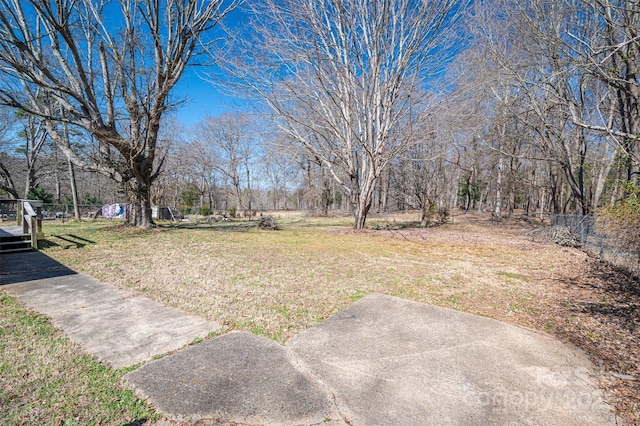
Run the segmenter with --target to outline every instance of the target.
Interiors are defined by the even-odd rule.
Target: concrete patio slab
[[[294,425],[338,424],[361,425],[597,425],[616,424],[611,409],[603,402],[602,393],[591,380],[591,364],[582,351],[541,334],[485,318],[382,295],[371,295],[290,340],[283,347],[263,337],[241,332],[234,332],[188,348],[168,357],[150,363],[127,375],[126,379],[162,412],[179,421],[207,421],[211,424]]]
[[[222,336],[190,347],[168,357],[151,362],[124,376],[132,385],[161,411],[180,421],[190,422],[207,419],[227,424],[282,425],[344,424],[332,401],[332,395],[320,384],[295,367],[295,363],[283,347],[268,339],[244,332],[232,332]]]
[[[489,425],[598,425],[615,424],[611,409],[603,401],[601,392],[591,379],[592,366],[584,353],[573,347],[541,334],[486,318],[383,295],[370,295],[316,326],[289,340],[286,345],[298,360],[334,393],[339,410],[355,425]]]

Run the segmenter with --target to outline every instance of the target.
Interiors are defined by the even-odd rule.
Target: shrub
[[[623,249],[635,257],[637,263],[640,259],[640,187],[627,183],[625,186],[627,196],[614,206],[605,208],[600,211],[598,222],[598,226],[607,234],[608,238],[615,240],[615,245]]]
[[[436,226],[440,225],[445,224],[449,221],[449,211],[446,207],[442,208],[438,208],[438,205],[432,204],[426,212],[423,212],[423,216],[421,222],[421,226]]]
[[[438,209],[438,216],[439,224],[445,224],[449,222],[450,220],[450,213],[448,208],[447,207],[443,207],[443,208]]]
[[[53,202],[53,194],[48,192],[40,186],[35,186],[37,187],[32,188],[27,195],[27,198],[31,200],[39,200],[45,203],[45,204],[49,204]]]
[[[80,204],[87,205],[100,205],[105,204],[93,195],[89,194],[85,194],[82,199],[81,198]]]

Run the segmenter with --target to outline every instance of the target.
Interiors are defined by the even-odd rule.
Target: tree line
[[[15,0],[0,3],[0,62],[5,77],[0,85],[0,101],[3,105],[0,150],[0,191],[17,198],[57,175],[72,184],[74,168],[81,174],[99,174],[133,205],[132,225],[152,227],[151,204],[165,204],[211,211],[217,209],[312,208],[325,215],[334,207],[351,211],[355,228],[363,228],[370,212],[418,208],[425,226],[454,209],[490,211],[498,221],[515,211],[588,214],[634,200],[638,191],[640,121],[639,90],[640,6],[631,0],[487,0],[480,2],[393,0],[340,0],[236,2],[201,2],[170,0],[44,2]],[[171,91],[189,64],[214,65],[207,77],[222,90],[252,101],[250,109],[206,118],[187,130],[170,113],[180,104]],[[225,21],[234,10],[240,22],[225,26]],[[66,161],[65,174],[58,171]]]

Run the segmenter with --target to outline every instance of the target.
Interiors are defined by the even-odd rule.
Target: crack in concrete
[[[282,346],[283,349],[289,361],[293,367],[310,380],[318,384],[325,392],[328,398],[346,425],[352,426],[352,422],[349,416],[345,411],[349,411],[347,406],[338,402],[338,398],[334,390],[317,375],[301,360],[300,360],[290,348],[286,346]],[[344,408],[340,407],[344,405]]]

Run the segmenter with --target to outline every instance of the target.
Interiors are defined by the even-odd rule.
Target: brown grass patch
[[[455,216],[455,224],[429,229],[412,229],[390,226],[378,226],[381,230],[352,231],[349,218],[318,219],[297,217],[279,219],[282,230],[275,232],[259,230],[248,222],[205,224],[167,225],[151,231],[125,230],[101,230],[99,224],[73,230],[80,236],[98,242],[77,249],[60,246],[47,249],[47,254],[76,269],[158,301],[222,323],[229,328],[244,329],[282,341],[328,317],[369,293],[378,292],[465,311],[554,334],[587,350],[599,369],[600,381],[607,392],[607,397],[629,422],[640,421],[640,384],[638,368],[638,302],[637,283],[591,258],[582,251],[534,241],[527,234],[532,225],[515,221],[497,225],[483,216]],[[389,224],[390,220],[374,219],[372,223]]]

